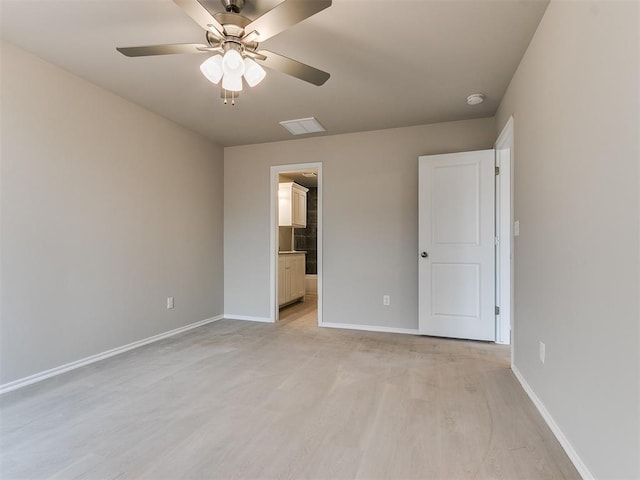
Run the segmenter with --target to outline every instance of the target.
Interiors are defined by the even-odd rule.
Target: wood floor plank
[[[508,348],[492,344],[393,334],[318,328],[314,298],[281,310],[281,321],[275,325],[236,321],[220,321],[0,396],[0,476],[4,479],[121,479],[135,478],[308,479],[579,479],[579,475],[509,369]]]

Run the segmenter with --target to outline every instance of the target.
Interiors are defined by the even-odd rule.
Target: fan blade
[[[292,76],[317,86],[321,86],[330,78],[330,74],[326,72],[281,55],[266,50],[255,52],[266,57],[266,59],[258,61],[266,66],[270,68]]]
[[[172,54],[195,53],[207,53],[208,50],[212,48],[208,45],[187,43],[189,44],[169,44],[132,47],[117,47],[116,49],[125,56],[132,57],[148,56]]]
[[[182,8],[194,21],[204,29],[211,32],[220,38],[224,38],[224,31],[223,27],[200,3],[196,0],[173,0],[175,4]]]
[[[258,52],[251,50],[246,49],[248,50],[245,50],[245,55],[255,60],[263,61],[266,60],[266,56]]]
[[[330,0],[285,0],[249,24],[245,28],[246,36],[251,35],[255,30],[259,36],[254,41],[261,42],[273,36],[315,14],[329,7],[333,1]]]

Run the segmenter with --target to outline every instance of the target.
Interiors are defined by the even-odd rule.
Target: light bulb
[[[237,92],[242,91],[243,86],[242,85],[242,75],[234,75],[225,73],[222,80],[222,88],[229,91],[233,92]]]
[[[258,64],[250,58],[244,58],[244,77],[250,87],[254,87],[258,84],[265,78],[266,74],[265,70]]]
[[[219,83],[219,82],[223,75],[222,64],[223,59],[221,55],[216,55],[209,58],[201,64],[200,69],[204,76],[210,81],[215,84]]]
[[[225,52],[222,62],[222,69],[226,78],[227,74],[234,77],[241,77],[244,72],[244,65],[243,61],[242,56],[236,49],[230,49]]]

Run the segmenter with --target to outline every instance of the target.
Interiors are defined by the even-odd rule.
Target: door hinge
[[[497,166],[495,168],[495,174],[496,176],[500,174],[500,168],[501,167]]]
[[[500,240],[498,236],[494,237],[494,244],[495,246],[499,246],[500,244]]]
[[[500,308],[499,306],[495,306],[495,315],[499,315],[500,313]]]

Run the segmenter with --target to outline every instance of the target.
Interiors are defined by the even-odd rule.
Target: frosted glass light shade
[[[244,65],[243,61],[242,56],[238,51],[233,49],[230,49],[225,52],[222,62],[222,68],[225,78],[227,75],[240,78],[244,72]]]
[[[265,78],[266,74],[265,70],[258,64],[250,58],[244,58],[244,77],[250,87],[254,87],[258,84]]]
[[[226,90],[236,92],[242,91],[243,86],[242,85],[242,75],[231,75],[225,73],[222,80],[222,87]]]
[[[201,64],[200,69],[204,76],[210,81],[215,84],[218,84],[223,74],[222,65],[223,57],[220,55],[216,55],[209,58]]]

